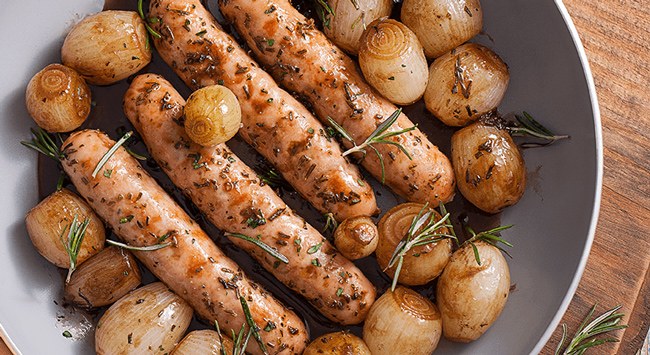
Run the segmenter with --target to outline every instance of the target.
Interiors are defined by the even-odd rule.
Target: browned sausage
[[[364,80],[356,68],[355,63],[314,27],[313,20],[307,19],[290,5],[289,0],[219,0],[220,8],[225,17],[230,20],[247,43],[258,60],[267,67],[279,83],[292,92],[296,92],[309,100],[318,116],[324,121],[330,116],[347,130],[358,144],[362,143],[397,107],[374,91]],[[437,149],[419,129],[392,139],[402,144],[412,156],[412,161],[396,147],[385,144],[375,145],[385,159],[386,185],[410,201],[438,204],[452,199],[454,192],[454,175],[449,159]],[[379,160],[373,152],[369,152],[363,161],[363,166],[377,178],[381,180],[382,172]],[[403,113],[390,130],[394,131],[414,126]]]
[[[252,255],[281,282],[302,295],[323,314],[331,320],[344,324],[354,324],[362,322],[375,298],[374,287],[354,264],[340,255],[322,235],[288,207],[269,186],[261,184],[255,173],[223,144],[212,147],[202,147],[191,142],[183,129],[178,123],[182,116],[185,101],[168,81],[157,75],[148,74],[136,77],[125,95],[124,106],[126,115],[140,133],[150,152],[174,183],[186,193],[215,226],[227,232],[244,234],[250,237],[258,237],[265,243],[274,247],[289,259],[289,264],[283,264],[254,244],[234,237],[230,238],[234,243]]]
[[[209,85],[220,84],[229,88],[237,97],[241,105],[243,126],[240,131],[241,137],[273,164],[288,182],[308,201],[322,213],[332,212],[337,220],[363,215],[372,215],[378,212],[375,197],[370,184],[365,183],[357,168],[341,156],[341,149],[337,142],[331,138],[318,120],[301,104],[276,84],[271,76],[262,70],[230,36],[221,30],[220,26],[198,0],[153,0],[149,16],[160,19],[158,23],[153,25],[160,33],[162,37],[153,41],[162,58],[168,63],[187,85],[194,89]]]
[[[286,308],[258,285],[249,280],[235,262],[228,258],[203,231],[141,167],[133,157],[121,147],[115,152],[94,179],[92,173],[99,161],[115,143],[103,133],[93,130],[86,130],[72,134],[63,144],[66,157],[61,163],[79,192],[122,240],[131,245],[143,246],[156,244],[162,235],[174,244],[159,250],[135,252],[136,257],[163,282],[186,301],[203,317],[211,321],[218,320],[221,327],[238,331],[245,321],[244,315],[235,289],[246,298],[255,322],[262,327],[269,321],[275,322],[277,329],[259,332],[272,353],[286,348],[292,353],[302,353],[308,338],[307,330],[296,314]],[[252,353],[261,354],[259,347],[253,341],[247,349]]]

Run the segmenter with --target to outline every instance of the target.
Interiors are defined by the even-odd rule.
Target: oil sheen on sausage
[[[323,123],[330,117],[338,123],[359,143],[363,142],[373,131],[398,108],[374,91],[364,80],[351,59],[327,39],[324,34],[315,28],[313,20],[306,18],[293,7],[288,0],[219,0],[221,12],[231,22],[250,47],[253,54],[270,72],[279,84],[307,99]],[[412,161],[396,147],[386,144],[373,145],[382,153],[385,164],[385,184],[399,194],[411,201],[437,205],[439,201],[447,202],[453,198],[455,182],[451,162],[420,130],[415,130],[391,139],[402,144],[412,157]],[[379,180],[383,176],[379,158],[370,150],[361,164]],[[403,113],[389,131],[395,131],[411,127],[413,123]]]
[[[154,251],[135,251],[135,255],[148,269],[176,293],[190,303],[200,316],[211,322],[217,320],[223,329],[239,331],[245,319],[237,292],[247,299],[255,323],[262,328],[271,320],[277,327],[268,332],[259,332],[272,353],[282,350],[291,353],[301,353],[308,339],[307,331],[302,321],[260,286],[249,280],[237,264],[226,256],[203,231],[142,168],[132,156],[121,146],[110,158],[93,179],[92,173],[100,160],[115,143],[105,134],[95,130],[84,130],[71,135],[63,144],[65,157],[61,163],[79,192],[102,218],[125,243],[135,246],[146,246],[159,243],[162,236],[173,245]],[[250,353],[261,354],[260,349],[254,341],[247,346]]]
[[[157,75],[145,74],[135,78],[125,95],[124,108],[126,115],[141,135],[151,154],[171,179],[202,211],[215,226],[229,233],[238,233],[251,237],[258,237],[265,243],[275,248],[289,259],[289,264],[282,263],[254,244],[231,236],[232,241],[250,254],[266,269],[287,286],[302,295],[324,315],[333,321],[343,324],[354,324],[362,322],[375,298],[374,287],[354,264],[345,258],[316,230],[287,206],[268,185],[262,184],[255,173],[223,144],[212,147],[202,147],[190,141],[181,125],[184,100],[168,81]]]
[[[273,78],[259,67],[231,36],[225,33],[199,0],[153,0],[150,5],[149,16],[159,19],[152,25],[162,36],[153,42],[161,56],[188,86],[194,90],[205,86],[219,84],[226,86],[235,94],[241,104],[243,128],[239,131],[242,138],[273,164],[287,181],[308,201],[322,213],[333,213],[337,220],[363,215],[372,215],[378,212],[374,193],[370,185],[364,181],[358,169],[341,156],[341,148],[317,119],[301,104],[288,93],[278,87]]]

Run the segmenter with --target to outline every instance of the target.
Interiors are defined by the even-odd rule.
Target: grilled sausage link
[[[296,314],[289,310],[261,287],[248,279],[236,263],[227,257],[202,230],[142,168],[134,158],[121,147],[111,156],[96,177],[92,177],[92,172],[104,155],[116,143],[103,133],[92,129],[72,134],[63,144],[66,157],[61,163],[79,192],[122,240],[132,246],[145,246],[157,244],[161,238],[173,242],[170,246],[154,251],[138,251],[133,253],[147,268],[176,293],[187,301],[204,318],[212,322],[216,319],[222,328],[238,331],[246,320],[237,293],[241,294],[247,301],[254,320],[262,328],[271,320],[277,328],[259,332],[272,354],[282,350],[300,354],[306,345],[308,338],[307,330]],[[252,341],[247,350],[256,354],[262,353],[256,343]]]
[[[274,247],[289,260],[288,264],[282,263],[252,243],[230,236],[231,240],[254,257],[266,269],[287,286],[301,294],[324,315],[333,321],[343,324],[354,324],[362,322],[375,298],[374,287],[354,264],[340,255],[322,235],[288,207],[269,186],[261,184],[256,174],[223,144],[212,147],[202,147],[191,142],[179,124],[183,112],[184,100],[168,81],[157,75],[147,74],[136,77],[125,95],[124,108],[126,115],[140,133],[150,152],[174,183],[183,190],[215,226],[227,232],[238,233],[251,237],[258,237],[265,243]]]
[[[322,213],[333,213],[337,220],[363,215],[372,215],[378,212],[374,193],[370,185],[364,182],[358,168],[341,156],[341,148],[320,123],[304,106],[277,85],[271,76],[262,70],[230,36],[221,30],[220,26],[198,0],[153,0],[150,6],[151,10],[149,15],[160,20],[154,25],[162,37],[154,40],[155,47],[163,58],[190,88],[195,90],[204,86],[219,84],[226,86],[236,95],[241,105],[243,126],[240,132],[242,138],[274,165],[291,186]]]
[[[329,116],[338,123],[359,143],[363,142],[375,129],[395,111],[396,107],[373,90],[364,80],[352,60],[326,38],[314,25],[313,20],[306,18],[293,7],[288,0],[219,0],[220,9],[224,16],[233,23],[240,35],[245,39],[254,55],[272,74],[278,82],[290,91],[304,96],[312,105],[317,115],[325,122]],[[374,145],[382,155],[385,163],[385,183],[394,191],[411,201],[436,204],[440,201],[447,202],[453,198],[455,182],[452,167],[448,158],[437,149],[420,130],[415,130],[390,139],[400,144],[412,155],[412,160],[395,146],[384,144]],[[369,151],[362,165],[377,178],[382,179],[382,169],[378,157]],[[411,127],[413,123],[402,113],[389,131],[396,131]]]

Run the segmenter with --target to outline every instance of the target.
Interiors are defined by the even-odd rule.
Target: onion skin
[[[445,239],[435,243],[414,247],[405,255],[398,282],[407,285],[423,285],[438,277],[449,260],[452,250],[452,243],[450,239]],[[388,264],[398,244],[406,235],[413,220],[423,208],[424,204],[414,203],[405,203],[394,207],[383,216],[379,223],[379,242],[375,252],[379,265],[389,276],[394,277],[396,265],[387,269]],[[432,209],[438,221],[442,216]],[[440,228],[440,233],[448,233],[447,228]]]
[[[106,311],[98,323],[95,335],[95,348],[98,355],[109,354],[168,354],[182,337],[189,325],[193,313],[191,308],[182,298],[171,292],[162,282],[155,282],[142,287],[131,292],[116,302]]]
[[[427,58],[436,58],[469,40],[481,32],[483,24],[483,14],[479,0],[404,0],[401,11],[401,19],[403,23],[416,33],[424,49]]]
[[[412,355],[419,354],[430,355],[436,348],[442,332],[442,322],[440,313],[435,304],[415,291],[399,285],[394,292],[388,291],[378,299],[372,307],[364,324],[363,331],[363,339],[373,355],[380,355],[407,354]]]
[[[519,149],[507,131],[481,122],[477,122],[458,131],[451,138],[451,156],[458,187],[463,196],[478,208],[489,213],[497,213],[506,207],[517,203],[524,194],[526,185],[526,170],[524,161]]]
[[[83,221],[87,216],[90,220],[76,260],[77,267],[90,257],[103,249],[105,241],[105,230],[103,224],[88,204],[77,195],[65,188],[50,195],[27,213],[25,221],[28,233],[32,242],[39,253],[49,261],[60,268],[70,268],[69,256],[61,240],[61,235],[65,228],[66,232],[64,241],[67,236],[67,228],[77,214],[77,221]]]
[[[497,248],[484,242],[480,241],[475,243],[481,259],[481,266],[476,262],[473,250],[470,245],[463,246],[453,254],[450,262],[439,279],[438,283],[436,300],[441,313],[444,326],[443,331],[445,338],[458,342],[468,342],[478,339],[494,322],[503,310],[509,294],[510,284],[510,277],[509,270],[506,260]]]
[[[450,126],[464,126],[496,108],[501,102],[507,89],[509,81],[509,73],[507,65],[502,61],[498,55],[488,48],[478,44],[468,43],[457,48],[435,60],[431,65],[429,71],[429,80],[424,97],[425,104],[428,110],[444,123]]]
[[[222,345],[218,333],[212,330],[196,330],[187,334],[171,353],[171,355],[193,355],[197,354],[206,355],[220,355]],[[229,338],[222,334],[223,343],[226,354],[231,355],[233,347],[233,341]],[[249,341],[255,341],[252,337]]]
[[[76,129],[84,122],[90,113],[91,105],[91,93],[83,78],[77,72],[72,69],[60,64],[50,64],[33,76],[26,89],[26,108],[38,126],[49,132],[68,132]]]
[[[65,285],[64,292],[66,300],[83,307],[91,308],[105,306],[111,304],[141,284],[141,274],[134,256],[127,250],[113,246],[106,248],[83,263],[73,274],[69,282]]]
[[[364,341],[355,335],[345,331],[340,331],[323,335],[313,340],[307,347],[303,353],[303,355],[319,355],[323,354],[328,355],[372,355]]]
[[[393,0],[365,0],[361,1],[343,0],[328,0],[327,2],[333,11],[335,16],[329,15],[329,26],[324,26],[323,30],[326,36],[340,48],[353,55],[357,55],[359,51],[361,37],[367,25],[377,19],[389,16],[392,10],[393,4]],[[360,8],[356,8],[355,3]]]
[[[191,94],[184,109],[185,119],[184,127],[186,132],[192,141],[203,146],[211,146],[226,142],[234,136],[238,131],[241,125],[241,107],[236,97],[231,90],[223,86],[217,85],[212,85],[200,89]]]
[[[400,22],[390,19],[384,18],[371,23],[363,34],[359,54],[359,64],[366,80],[387,99],[398,105],[406,105],[414,103],[422,97],[425,91],[429,74],[426,59],[421,45],[414,32]]]
[[[63,64],[76,70],[85,78],[88,83],[96,85],[106,85],[114,83],[136,73],[151,61],[151,51],[147,44],[148,35],[143,21],[136,12],[128,11],[107,10],[87,17],[73,27],[66,37],[61,51],[61,55]]]
[[[334,242],[336,247],[342,255],[351,260],[355,260],[366,257],[373,253],[377,247],[378,239],[378,231],[376,226],[370,217],[364,216],[359,216],[346,219],[339,225],[334,234]]]

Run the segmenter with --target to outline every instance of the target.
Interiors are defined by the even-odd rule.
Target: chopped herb
[[[314,132],[315,132],[313,128],[310,128],[306,131],[310,134],[314,134]]]
[[[263,13],[268,14],[269,14],[275,11],[276,9],[277,8],[273,5],[271,6]]]
[[[315,0],[316,4],[316,12],[324,27],[329,28],[330,28],[330,20],[329,15],[334,16],[334,12],[327,2],[326,0]]]
[[[387,79],[393,81],[396,79],[394,78],[396,77],[392,76]]]
[[[129,222],[134,219],[134,215],[128,215],[128,216],[121,218],[119,221],[120,224],[124,224]]]
[[[269,103],[271,103],[275,100],[272,98],[271,98],[267,99],[268,104]]]
[[[290,263],[289,262],[288,258],[278,251],[272,247],[265,243],[260,240],[260,236],[258,234],[257,238],[252,238],[243,234],[237,233],[225,233],[225,236],[229,237],[233,237],[247,241],[257,246],[261,249],[269,254],[273,257],[286,264]]]
[[[311,263],[311,264],[316,266],[319,267],[321,266],[320,262],[318,258],[316,258],[312,260]]]
[[[320,66],[320,70],[325,73],[326,71],[326,69],[324,67]]]
[[[313,254],[317,252],[321,247],[323,244],[323,242],[321,242],[317,244],[310,247],[307,251],[308,254]]]
[[[103,175],[107,178],[111,178],[111,177],[113,170],[111,169],[105,169]]]
[[[333,233],[337,228],[338,226],[338,223],[335,218],[333,213],[329,212],[330,213],[326,213],[323,215],[326,219],[325,224],[323,228],[322,233],[326,233],[330,228]]]
[[[225,83],[223,79],[219,79],[218,81],[217,79],[217,84],[220,85],[224,85],[224,83]]]
[[[207,30],[203,29],[205,30],[202,30],[196,33],[196,37],[197,36],[201,37],[207,33]]]
[[[64,330],[66,331],[63,331],[62,335],[66,338],[71,338],[72,336],[72,335],[68,330]]]
[[[267,222],[263,214],[260,209],[257,209],[254,214],[247,219],[245,223],[251,228],[255,228],[261,225],[263,225]]]
[[[268,46],[273,46],[275,42],[275,40],[273,39],[267,39],[267,41],[266,41]]]
[[[274,329],[276,329],[276,326],[274,322],[270,321],[268,321],[264,329],[264,331],[269,332]]]
[[[227,159],[230,163],[234,163],[236,160],[234,157],[230,156],[228,156]]]
[[[188,157],[193,158],[193,162],[192,163],[193,169],[199,169],[203,167],[207,166],[207,162],[200,162],[200,161],[202,157],[200,153],[194,153],[192,154],[188,154]]]
[[[129,131],[123,135],[104,155],[100,160],[91,175],[94,179],[99,172],[117,150],[121,146],[131,137],[133,133],[132,131]]]
[[[337,297],[340,297],[341,296],[343,292],[343,288],[338,288],[336,294]]]

